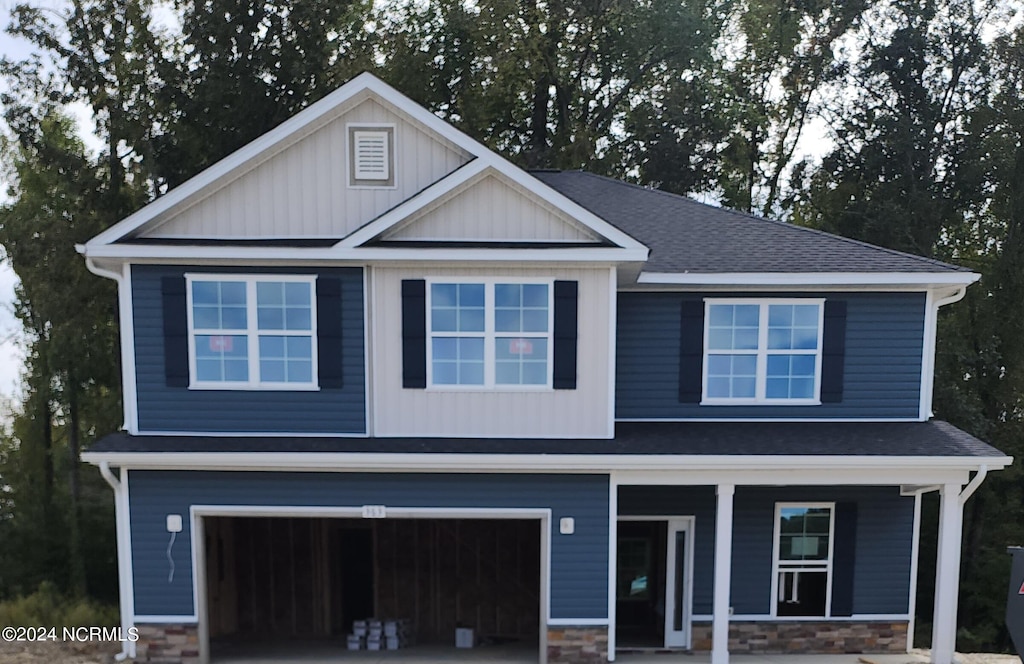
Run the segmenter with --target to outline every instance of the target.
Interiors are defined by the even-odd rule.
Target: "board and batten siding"
[[[189,511],[192,505],[321,506],[358,508],[368,504],[410,508],[551,508],[550,561],[551,619],[601,620],[607,618],[608,552],[608,475],[413,474],[156,471],[131,470],[129,474],[131,541],[136,615],[189,616],[196,614],[193,599],[192,537]],[[170,551],[176,571],[169,581],[167,514],[182,514],[185,529],[177,535]],[[559,534],[559,518],[568,516],[575,518],[575,534]]]
[[[372,268],[372,306],[375,338],[372,353],[374,404],[374,435],[378,437],[432,436],[503,438],[522,437],[545,438],[606,438],[611,437],[609,391],[610,371],[611,271],[607,268],[577,268],[539,266],[531,268]],[[578,341],[577,388],[563,390],[541,389],[403,388],[401,280],[444,278],[470,283],[475,278],[535,279],[570,280],[578,282]]]
[[[493,174],[471,183],[452,197],[385,235],[384,240],[411,241],[470,241],[595,242],[600,239],[580,224],[541,201],[535,194],[529,193],[511,181],[503,181]]]
[[[913,532],[914,498],[900,496],[899,487],[737,487],[734,500],[733,549],[730,604],[735,615],[767,616],[771,613],[775,507],[777,502],[848,502],[857,504],[856,549],[854,553],[854,582],[853,615],[907,614],[908,610]],[[698,615],[712,614],[716,498],[714,486],[624,486],[619,488],[618,507],[619,515],[642,516],[694,516],[693,614]]]
[[[362,434],[366,432],[363,272],[361,268],[261,269],[136,265],[132,267],[132,295],[139,432],[322,433]],[[342,388],[311,391],[215,390],[192,390],[186,387],[169,387],[166,382],[161,281],[163,277],[182,277],[186,273],[272,274],[314,274],[340,279],[342,307]]]
[[[705,294],[653,293],[620,293],[618,297],[617,340],[616,417],[623,419],[755,418],[898,418],[917,419],[919,414],[925,309],[925,295],[921,293],[857,293],[777,294],[778,297],[820,297],[842,300],[847,303],[843,401],[813,406],[739,405],[711,406],[679,402],[680,313],[683,300],[703,300]],[[766,297],[762,294],[716,294],[706,297]]]
[[[341,238],[451,173],[470,160],[468,154],[425,130],[374,99],[367,99],[297,142],[254,167],[198,202],[141,235],[150,238]],[[353,188],[349,186],[347,123],[394,124],[395,186]]]

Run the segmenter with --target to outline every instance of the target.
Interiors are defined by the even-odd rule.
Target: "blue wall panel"
[[[438,508],[548,508],[552,509],[551,561],[551,618],[598,619],[607,618],[608,514],[608,480],[606,475],[518,475],[319,473],[302,473],[131,471],[129,475],[133,565],[136,613],[142,615],[193,615],[191,547],[189,508],[193,505],[329,506],[359,507],[366,504]],[[175,565],[174,581],[168,582],[169,564],[166,555],[169,538],[166,528],[166,514],[181,514],[186,522],[184,531],[178,534],[172,552]],[[559,535],[558,520],[565,515],[574,517],[576,526],[574,535]]]
[[[825,293],[812,296],[846,300],[848,307],[843,401],[839,403],[814,406],[704,406],[678,401],[681,303],[685,300],[703,300],[704,294],[654,293],[619,293],[618,300],[616,416],[623,419],[764,417],[877,418],[914,418],[918,417],[924,327],[925,297],[923,293]]]
[[[771,610],[772,565],[775,509],[776,502],[854,502],[858,505],[857,542],[855,554],[853,610],[855,614],[902,614],[908,611],[913,523],[913,498],[900,496],[898,487],[738,487],[735,493],[731,601],[737,615],[768,615]],[[714,487],[682,487],[645,486],[641,487],[621,487],[619,491],[619,515],[674,515],[695,517],[693,613],[704,616],[712,612],[715,500]]]
[[[132,285],[139,426],[141,431],[356,433],[365,433],[365,368],[362,270],[358,268],[260,270],[137,265],[132,267]],[[314,272],[324,277],[340,278],[342,286],[342,302],[343,388],[314,391],[260,391],[194,390],[166,386],[165,372],[161,278],[170,276],[181,277],[186,272],[266,273],[271,272],[298,274]]]

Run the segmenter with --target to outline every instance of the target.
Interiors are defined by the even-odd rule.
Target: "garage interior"
[[[456,627],[474,629],[475,649],[511,653],[517,661],[536,661],[539,648],[541,550],[539,521],[503,519],[373,519],[253,517],[204,517],[207,613],[212,661],[231,661],[252,652],[264,655],[281,645],[285,658],[294,658],[299,648],[357,658],[366,651],[347,653],[347,639],[354,621],[370,618],[407,621],[410,637],[405,648],[383,654],[399,658],[448,647],[454,655]]]

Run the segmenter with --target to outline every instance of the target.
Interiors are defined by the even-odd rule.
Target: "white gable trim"
[[[111,244],[177,207],[187,205],[221,185],[232,175],[252,162],[268,158],[318,128],[337,115],[339,109],[372,94],[448,142],[476,157],[482,166],[492,167],[525,189],[545,200],[619,247],[643,251],[646,259],[647,248],[643,244],[536,179],[428,111],[369,73],[363,73],[266,134],[233,153],[95,237],[85,245],[85,255],[98,256],[97,247]],[[130,251],[123,255],[139,255]]]
[[[382,236],[390,231],[398,230],[416,222],[423,215],[428,214],[491,175],[503,185],[515,190],[526,198],[534,197],[538,199],[537,204],[560,216],[566,217],[563,222],[592,233],[593,229],[568,216],[563,210],[552,206],[550,202],[520,188],[492,165],[480,159],[475,159],[410,199],[365,225],[334,246],[339,249],[355,248]]]

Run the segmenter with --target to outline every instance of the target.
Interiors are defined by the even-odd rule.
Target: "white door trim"
[[[664,638],[663,647],[668,648],[689,648],[691,644],[692,630],[693,573],[695,516],[691,515],[618,515],[616,521],[662,521],[667,523],[665,562],[665,574],[663,598],[664,604]],[[674,598],[676,581],[674,560],[676,556],[674,532],[687,531],[684,588],[682,629],[678,632],[672,629],[674,621],[674,602],[669,599]],[[609,630],[614,631],[616,624],[611,624]]]
[[[690,648],[692,631],[693,536],[695,528],[695,516],[669,518],[668,522],[666,554],[665,623],[665,647]],[[677,553],[675,535],[679,532],[686,532],[684,567],[685,577],[682,584],[682,615],[680,631],[673,629],[674,621]]]

